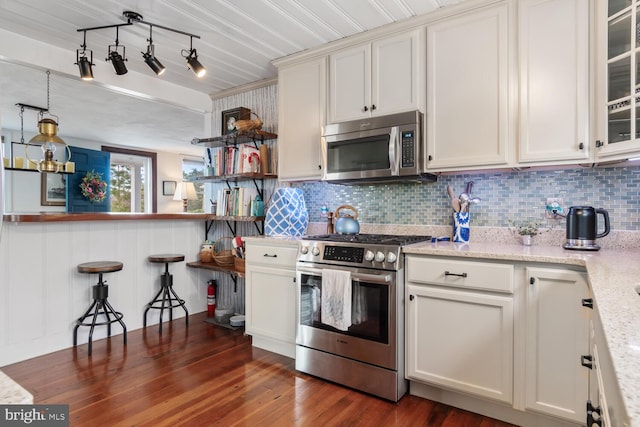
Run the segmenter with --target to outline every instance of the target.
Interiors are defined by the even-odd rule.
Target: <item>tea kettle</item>
[[[360,230],[359,224],[357,220],[358,212],[354,207],[348,205],[344,205],[336,208],[335,215],[336,220],[335,225],[335,232],[339,234],[358,234]],[[339,212],[343,209],[347,209],[354,212],[354,216],[349,215]]]
[[[610,233],[610,222],[607,210],[585,206],[574,206],[569,208],[566,218],[566,242],[562,245],[565,249],[588,250],[599,250],[600,246],[596,244],[596,238],[601,238]],[[604,222],[604,231],[598,234],[597,214],[602,215]]]

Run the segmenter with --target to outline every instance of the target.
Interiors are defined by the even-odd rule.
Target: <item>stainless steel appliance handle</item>
[[[375,274],[355,273],[351,273],[351,277],[352,281],[355,281],[371,283],[382,283],[382,284],[391,282],[392,278],[390,274],[381,274],[379,275]],[[298,268],[297,271],[303,274],[309,274],[317,276],[322,276],[323,269],[306,267],[304,268]]]
[[[397,175],[399,171],[399,158],[398,154],[400,149],[399,144],[399,130],[398,126],[394,126],[390,128],[389,138],[390,136],[389,145],[389,156],[391,172],[393,176]]]

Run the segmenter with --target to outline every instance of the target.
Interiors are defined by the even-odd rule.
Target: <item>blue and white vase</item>
[[[269,207],[266,214],[265,225],[265,235],[272,236],[291,236],[295,237],[305,235],[309,220],[308,213],[302,190],[298,188],[292,188],[284,187],[276,189]]]
[[[453,212],[453,242],[460,243],[469,243],[470,227],[469,229],[470,221],[470,216],[469,212]]]

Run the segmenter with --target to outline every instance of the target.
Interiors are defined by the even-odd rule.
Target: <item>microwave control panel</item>
[[[415,167],[415,139],[413,130],[406,130],[402,132],[401,139],[402,153],[401,160],[402,158],[401,167],[404,168],[410,168]]]

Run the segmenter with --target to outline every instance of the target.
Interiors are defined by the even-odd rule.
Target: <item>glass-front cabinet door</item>
[[[597,76],[598,106],[597,157],[601,160],[625,159],[640,154],[640,0],[603,0],[598,2],[598,25],[596,33],[598,50],[596,68],[598,72]]]

